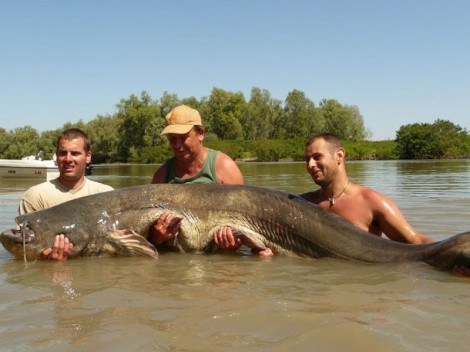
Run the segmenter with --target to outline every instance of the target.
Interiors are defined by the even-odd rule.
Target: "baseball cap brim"
[[[161,133],[161,135],[170,134],[185,134],[189,132],[195,125],[191,125],[173,124],[165,127]]]

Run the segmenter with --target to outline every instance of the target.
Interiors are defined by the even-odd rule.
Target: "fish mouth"
[[[3,244],[5,240],[11,243],[21,243],[21,245],[27,244],[33,242],[37,242],[37,239],[32,228],[30,223],[27,219],[18,217],[16,220],[18,225],[19,225],[19,229],[10,229],[2,232],[0,236]]]
[[[5,239],[11,243],[20,244],[28,244],[36,241],[36,237],[34,231],[30,228],[28,223],[22,225],[21,229],[10,229],[1,233],[2,244]]]
[[[29,259],[33,259],[37,257],[38,242],[37,238],[32,230],[25,224],[19,229],[11,229],[4,231],[0,234],[0,241],[4,248],[6,249],[17,258],[24,257]]]

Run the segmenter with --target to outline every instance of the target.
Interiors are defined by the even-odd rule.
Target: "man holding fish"
[[[41,183],[30,188],[26,191],[20,201],[19,208],[19,215],[48,208],[70,200],[101,192],[113,190],[114,189],[110,186],[90,180],[85,177],[85,172],[87,164],[91,163],[92,153],[90,149],[90,141],[87,134],[79,129],[74,128],[64,131],[58,138],[56,152],[59,177],[53,180]],[[74,245],[63,235],[58,235],[55,239],[54,246],[43,251],[43,257],[58,260],[65,259],[72,249]]]
[[[166,126],[161,134],[167,136],[174,157],[168,160],[155,172],[151,183],[196,183],[243,184],[243,177],[236,163],[227,154],[203,147],[205,131],[199,112],[183,104],[174,108],[165,118]],[[112,187],[89,180],[85,177],[85,167],[91,160],[90,141],[84,132],[74,129],[74,133],[66,131],[58,139],[57,154],[60,176],[56,180],[35,186],[26,191],[20,203],[19,212],[22,214],[47,208],[69,200],[104,191],[112,190]],[[177,237],[180,219],[170,212],[164,212],[155,222],[154,226],[150,230],[150,242],[157,245]],[[73,249],[73,244],[63,235],[57,235],[53,247],[46,249],[43,253],[43,257],[58,260],[66,259]],[[223,227],[215,236],[233,237],[229,227]]]
[[[313,137],[306,145],[306,157],[307,169],[315,183],[322,187],[318,190],[303,194],[302,197],[347,219],[360,228],[379,236],[384,233],[394,241],[417,244],[434,242],[431,238],[413,230],[395,204],[385,196],[359,185],[351,184],[347,176],[345,166],[345,151],[338,138],[327,133]],[[203,147],[204,130],[200,116],[196,110],[183,105],[175,108],[166,117],[166,126],[161,134],[167,135],[174,157],[170,159],[155,172],[152,183],[202,183],[243,184],[242,174],[232,159],[223,153],[214,151]],[[155,222],[150,231],[149,241],[156,245],[175,238],[178,234],[181,219],[170,212],[164,212]],[[80,162],[75,162],[77,166],[72,166],[59,159],[62,179],[61,183],[73,190],[76,185],[80,186],[84,179],[84,167],[91,158],[91,151],[88,155],[83,147],[84,152]],[[44,256],[54,259],[65,259],[74,246],[61,234],[56,239],[53,248],[43,251]],[[240,240],[233,237],[230,227],[225,226],[214,235],[214,241],[221,249],[236,249],[241,246]],[[462,275],[470,275],[470,270],[465,267],[456,267],[453,272]],[[40,210],[36,208],[27,208],[25,196],[20,206],[20,211]],[[269,248],[259,253],[263,255],[273,255]],[[102,185],[87,194],[103,191]],[[76,177],[64,178],[67,170]],[[63,201],[73,199],[67,196]],[[56,204],[45,204],[44,207],[51,206]],[[77,173],[70,172],[76,167]]]
[[[166,126],[160,134],[167,136],[169,144],[174,156],[163,164],[155,173],[152,180],[153,184],[169,183],[182,184],[192,184],[196,183],[203,184],[243,184],[243,176],[237,165],[229,156],[224,153],[203,147],[205,132],[200,115],[198,111],[185,105],[181,105],[174,108],[165,118]],[[180,219],[170,212],[164,212],[156,222],[150,233],[150,243],[159,244],[177,237]],[[215,236],[232,236],[230,227],[223,227]]]
[[[311,175],[312,180],[321,188],[299,195],[303,198],[344,218],[363,230],[380,237],[384,233],[390,240],[412,244],[418,244],[433,243],[433,239],[413,229],[395,203],[384,195],[366,187],[350,182],[346,169],[346,152],[339,138],[331,133],[323,133],[313,137],[305,145],[305,157],[307,172]],[[234,248],[235,238],[227,236],[219,240],[219,246],[223,248]],[[455,266],[452,271],[459,276],[470,276],[470,268],[463,266]]]

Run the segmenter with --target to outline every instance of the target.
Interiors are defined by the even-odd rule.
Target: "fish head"
[[[42,251],[45,249],[38,239],[33,230],[31,230],[27,225],[20,229],[11,229],[3,231],[0,235],[0,241],[5,249],[17,258],[21,258],[25,257],[30,260],[33,260],[39,257]]]
[[[51,248],[54,242],[55,235],[61,233],[56,231],[54,226],[50,226],[52,222],[39,215],[44,211],[38,211],[17,216],[15,220],[18,225],[16,229],[7,230],[1,233],[0,240],[5,249],[18,258],[23,258],[25,257],[30,260],[41,258],[43,251],[48,248]]]

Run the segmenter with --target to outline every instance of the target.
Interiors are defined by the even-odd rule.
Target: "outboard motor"
[[[92,175],[92,174],[94,170],[94,168],[91,164],[87,164],[85,170],[85,175],[88,176]]]

